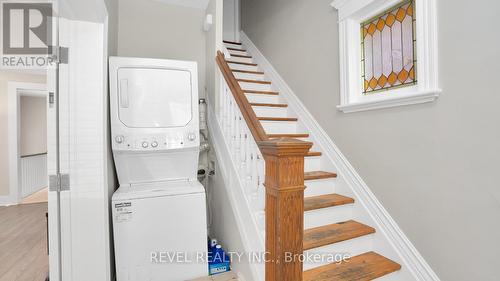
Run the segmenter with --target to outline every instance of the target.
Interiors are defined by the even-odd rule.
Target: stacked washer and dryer
[[[169,60],[111,57],[109,62],[110,84],[110,106],[113,154],[120,187],[112,196],[112,207],[117,281],[173,281],[184,280],[208,275],[208,267],[205,259],[201,258],[207,251],[206,204],[204,187],[197,180],[199,149],[199,123],[197,66],[195,62]]]

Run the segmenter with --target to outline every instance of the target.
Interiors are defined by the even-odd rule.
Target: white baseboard
[[[18,204],[17,201],[12,198],[12,196],[8,195],[4,195],[6,196],[0,196],[0,206],[7,206],[16,205]]]
[[[325,156],[329,158],[337,167],[338,173],[342,175],[348,185],[357,196],[358,201],[365,206],[368,212],[377,225],[379,230],[387,236],[387,238],[400,257],[402,262],[417,280],[428,281],[438,281],[440,280],[424,259],[371,191],[367,185],[328,135],[310,113],[284,80],[242,30],[240,38],[242,42],[251,54],[254,60],[280,93],[288,102],[289,108],[295,112],[301,121],[310,132],[317,145],[321,147]]]

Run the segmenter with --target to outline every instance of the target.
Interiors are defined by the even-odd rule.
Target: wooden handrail
[[[252,134],[265,160],[265,184],[266,192],[265,215],[266,225],[265,244],[267,256],[265,269],[266,281],[301,281],[303,274],[302,256],[303,252],[304,206],[304,158],[312,147],[312,143],[290,138],[270,139],[266,133],[228,64],[222,52],[218,51],[216,60],[248,127]]]
[[[257,142],[261,141],[265,141],[269,139],[255,113],[252,108],[238,82],[230,68],[222,52],[218,50],[216,60],[218,65],[230,89],[237,104],[240,109],[243,116],[254,138]]]

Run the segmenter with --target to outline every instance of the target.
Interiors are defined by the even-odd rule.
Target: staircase
[[[373,280],[384,276],[389,280],[410,280],[408,279],[396,279],[393,275],[401,269],[401,265],[375,252],[373,245],[375,240],[376,228],[355,220],[352,216],[353,207],[359,208],[353,194],[341,194],[335,193],[338,176],[332,163],[322,155],[321,151],[317,149],[307,129],[300,122],[299,118],[289,110],[287,102],[273,87],[272,83],[253,61],[252,56],[241,43],[224,41],[226,62],[245,96],[247,101],[269,140],[296,139],[312,143],[312,149],[305,154],[303,177],[305,187],[303,205],[304,225],[303,233],[303,250],[306,255],[324,255],[330,253],[349,253],[351,258],[338,262],[321,261],[303,263],[303,280]],[[230,137],[235,143],[238,161],[243,163],[241,168],[246,181],[257,181],[256,186],[262,185],[263,178],[262,157],[254,144],[246,140],[250,134],[244,125],[235,125],[241,133],[235,132],[244,140],[238,140],[233,131]],[[220,108],[230,107],[229,114],[234,114],[234,102],[222,99]],[[265,235],[264,211],[260,210],[259,217],[262,236]],[[249,192],[250,199],[263,196],[262,193]],[[223,126],[229,128],[234,125],[231,116]],[[251,168],[253,164],[257,171],[256,180],[252,175]],[[246,119],[236,111],[235,121]],[[256,164],[245,162],[247,158],[257,160]],[[246,154],[251,156],[240,156],[244,148]],[[264,207],[261,201],[259,207]]]

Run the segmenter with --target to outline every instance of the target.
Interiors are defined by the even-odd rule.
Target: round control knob
[[[196,135],[193,133],[189,133],[188,136],[189,141],[194,141],[196,139]]]
[[[158,147],[158,142],[157,141],[153,141],[151,144],[152,147],[154,148]]]
[[[145,142],[142,142],[142,146],[143,148],[147,148],[149,145],[147,141],[143,141]]]
[[[119,135],[115,137],[115,139],[116,143],[120,144],[123,143],[124,139],[125,138],[121,135]]]

